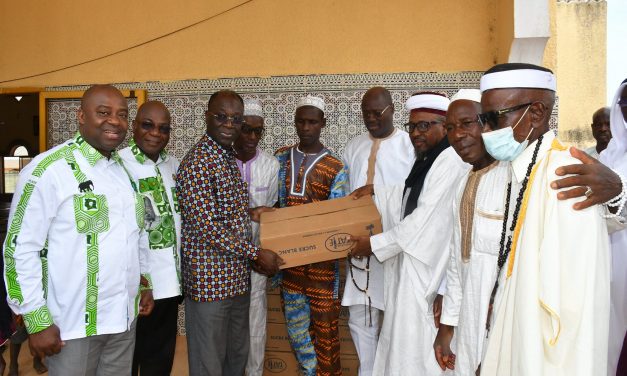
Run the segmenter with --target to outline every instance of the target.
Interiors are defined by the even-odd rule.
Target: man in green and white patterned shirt
[[[132,375],[168,376],[171,372],[176,342],[178,309],[181,295],[179,253],[180,235],[180,218],[175,189],[175,176],[179,161],[165,150],[170,138],[171,124],[170,113],[163,103],[156,101],[149,101],[140,106],[136,117],[132,124],[133,136],[128,147],[119,151],[124,163],[142,193],[150,199],[155,217],[153,223],[147,227],[148,237],[139,246],[147,251],[151,273],[155,306],[150,316],[142,317],[138,320]]]
[[[15,313],[22,315],[29,335],[29,344],[34,355],[48,356],[49,375],[122,375],[130,372],[135,338],[135,319],[138,314],[149,314],[153,306],[148,262],[139,248],[140,238],[144,236],[145,203],[115,150],[125,138],[128,126],[128,105],[121,93],[112,85],[95,85],[84,93],[78,113],[79,131],[75,137],[36,157],[21,173],[10,211],[8,233],[4,244],[5,278],[10,306]],[[140,273],[146,281],[140,293]]]

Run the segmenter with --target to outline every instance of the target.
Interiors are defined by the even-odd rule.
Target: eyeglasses
[[[483,128],[487,124],[493,129],[498,128],[498,122],[500,118],[509,113],[516,111],[533,104],[533,101],[528,103],[522,104],[508,108],[486,112],[479,115],[479,120]]]
[[[379,111],[375,110],[369,111],[364,111],[362,110],[363,117],[367,119],[368,118],[372,115],[373,116],[378,120],[382,119],[383,115],[387,109],[391,107],[391,105],[387,105],[383,110]]]
[[[152,132],[155,128],[157,126],[153,123],[148,121],[142,121],[140,125],[142,129],[148,132]],[[159,126],[158,127],[159,133],[164,134],[162,135],[167,135],[171,133],[171,127],[168,125],[161,125]]]
[[[219,125],[223,125],[230,121],[233,126],[237,126],[238,127],[242,126],[244,120],[243,116],[235,115],[237,116],[228,116],[224,114],[220,113],[216,114],[209,111],[208,111],[213,117]]]
[[[241,132],[245,134],[250,134],[254,133],[257,137],[261,137],[263,135],[264,129],[263,127],[257,127],[253,128],[248,124],[244,122],[242,125]]]
[[[444,125],[447,131],[452,131],[455,129],[461,129],[466,132],[471,130],[477,126],[483,127],[479,120],[478,116],[473,120],[466,120],[456,123],[447,123]]]
[[[415,123],[411,122],[407,122],[404,126],[407,132],[411,133],[417,128],[419,131],[424,132],[428,131],[434,125],[443,123],[443,121],[441,120],[437,120],[433,121],[420,121]]]
[[[627,98],[622,98],[618,101],[618,105],[621,107],[627,107]]]

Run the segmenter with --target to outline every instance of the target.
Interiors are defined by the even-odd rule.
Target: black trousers
[[[136,376],[140,374],[143,376],[169,376],[171,372],[173,363],[175,350],[177,329],[178,306],[180,301],[180,296],[156,300],[152,313],[148,316],[143,316],[138,318],[136,333],[136,341],[133,362],[132,375]]]

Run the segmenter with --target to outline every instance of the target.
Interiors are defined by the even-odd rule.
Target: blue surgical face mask
[[[496,130],[490,132],[482,133],[482,138],[487,152],[495,159],[501,161],[512,161],[518,157],[526,148],[529,142],[528,139],[533,130],[533,126],[523,142],[516,141],[514,137],[513,131],[525,116],[530,107],[529,105],[517,122],[513,127],[506,127]]]

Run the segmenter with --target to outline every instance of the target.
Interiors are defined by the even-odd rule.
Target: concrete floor
[[[178,336],[177,341],[174,364],[171,376],[188,376],[187,351],[186,338],[183,336]],[[19,368],[19,376],[37,376],[37,374],[32,367],[32,358],[30,354],[27,341],[22,346],[18,360]],[[3,376],[8,373],[9,350],[7,345],[7,348],[3,354],[4,359],[7,363],[7,367]],[[43,374],[47,376],[47,373]]]

